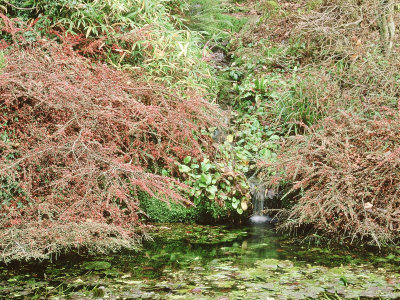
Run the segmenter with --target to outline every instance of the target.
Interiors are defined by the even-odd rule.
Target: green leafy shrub
[[[216,220],[227,217],[230,212],[235,212],[240,215],[248,208],[250,199],[249,188],[247,181],[243,174],[233,166],[234,162],[227,160],[226,165],[222,162],[212,162],[206,158],[201,161],[188,156],[184,159],[183,163],[179,165],[179,171],[185,175],[185,184],[191,187],[189,194],[200,213],[204,217],[210,216]]]
[[[263,124],[279,124],[282,132],[295,132],[304,125],[310,125],[323,116],[330,107],[323,98],[329,92],[334,93],[336,86],[329,86],[333,84],[328,80],[329,76],[324,78],[318,77],[304,76],[304,79],[299,76],[294,76],[286,80],[281,74],[273,73],[268,76],[256,77],[250,73],[240,84],[235,84],[233,89],[237,92],[236,106],[242,111],[247,111],[247,117],[251,114],[257,114],[259,119],[253,117],[251,122],[253,126],[257,126],[258,119],[263,120]],[[257,136],[257,131],[253,129],[253,134]],[[250,136],[250,132],[246,133]]]
[[[268,124],[265,119],[266,111],[266,107],[261,107],[256,110],[248,112],[242,112],[238,114],[238,118],[234,122],[236,130],[232,137],[234,142],[232,146],[234,151],[235,159],[241,167],[241,171],[246,174],[252,174],[257,172],[257,161],[262,160],[266,160],[271,162],[275,161],[277,157],[276,153],[279,148],[279,144],[281,139],[276,129]],[[273,170],[269,170],[268,172],[273,172]]]
[[[270,79],[264,78],[255,78],[251,75],[249,75],[239,84],[234,84],[233,88],[238,95],[237,101],[236,102],[236,106],[240,108],[246,108],[251,109],[250,106],[259,106],[262,101],[268,97],[267,91],[268,85],[267,81]],[[237,79],[240,78],[237,72],[231,72],[232,77]]]
[[[28,19],[33,17],[36,13],[33,7],[34,1],[32,0],[9,0],[9,1],[1,3],[0,6],[0,12],[2,12],[9,15],[17,17],[24,20],[28,20]]]
[[[151,21],[158,17],[163,21],[165,12],[164,6],[158,1],[118,0],[107,0],[103,1],[97,0],[93,1],[87,0],[75,0],[77,1],[63,0],[50,1],[42,0],[32,0],[28,2],[33,4],[38,14],[42,16],[35,25],[38,27],[46,28],[53,27],[64,27],[69,33],[76,34],[84,33],[86,37],[93,36],[101,36],[117,32],[127,32]]]

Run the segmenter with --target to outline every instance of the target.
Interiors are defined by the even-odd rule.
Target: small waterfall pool
[[[385,299],[400,297],[400,271],[399,249],[389,253],[361,252],[344,248],[317,248],[299,244],[289,237],[276,234],[273,229],[267,226],[238,227],[185,225],[179,224],[165,224],[152,227],[153,242],[145,242],[142,249],[135,252],[127,252],[104,256],[71,255],[62,257],[54,263],[0,265],[0,298],[5,299],[220,299],[302,299],[317,298],[334,299],[358,297],[381,297]]]
[[[252,197],[252,201],[253,213],[249,220],[251,224],[256,225],[264,224],[268,224],[274,221],[265,211],[268,207],[268,203],[274,201],[278,197],[277,193],[273,190],[269,190],[257,179],[250,177],[248,180],[250,184],[250,188]]]

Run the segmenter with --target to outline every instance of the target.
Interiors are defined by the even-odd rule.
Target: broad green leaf
[[[216,186],[212,185],[213,186],[209,186],[207,189],[207,190],[211,195],[215,195],[218,190]]]
[[[213,167],[213,165],[208,163],[204,163],[204,161],[201,166],[202,171],[205,172],[206,172]]]
[[[212,178],[210,174],[202,174],[200,178],[200,182],[205,184],[207,185],[211,184],[212,180]]]
[[[180,165],[179,167],[179,171],[185,173],[187,173],[191,171],[191,168],[187,166],[183,165]]]

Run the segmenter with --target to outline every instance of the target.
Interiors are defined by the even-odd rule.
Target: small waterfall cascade
[[[253,214],[250,218],[250,222],[253,224],[264,224],[272,222],[272,218],[265,213],[265,207],[267,200],[275,197],[275,194],[273,190],[267,190],[265,186],[261,183],[259,179],[252,177],[248,179],[250,185],[250,189],[252,197]]]

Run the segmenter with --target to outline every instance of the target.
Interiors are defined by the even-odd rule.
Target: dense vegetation
[[[90,251],[116,250],[122,247],[136,247],[138,239],[142,234],[141,220],[148,218],[155,221],[215,221],[220,218],[228,218],[233,211],[243,212],[236,201],[249,200],[249,194],[245,179],[235,169],[231,170],[212,143],[213,126],[223,126],[219,120],[223,114],[212,102],[218,83],[208,62],[211,53],[200,33],[189,29],[177,15],[190,9],[195,3],[180,6],[174,2],[115,1],[58,1],[8,2],[2,7],[1,22],[2,37],[1,110],[1,205],[1,242],[4,260],[42,258],[67,249],[83,248]],[[217,40],[224,26],[230,31],[235,25],[228,21],[233,17],[220,16],[212,34]],[[171,213],[164,219],[159,212],[171,207]],[[188,12],[194,18],[199,14]]]
[[[278,216],[283,220],[280,228],[297,232],[304,228],[306,233],[314,233],[341,241],[371,240],[376,244],[392,242],[398,238],[399,216],[398,185],[399,181],[398,164],[398,112],[399,87],[398,82],[398,43],[395,35],[386,33],[399,21],[393,2],[344,0],[346,1],[265,1],[258,4],[263,12],[261,20],[234,43],[234,56],[238,66],[234,74],[244,74],[237,86],[240,98],[238,103],[242,105],[244,100],[251,101],[258,111],[263,110],[259,120],[275,127],[286,138],[275,160],[267,159],[261,164],[277,173],[260,176],[270,185],[277,185],[284,189],[283,207]]]
[[[3,260],[45,258],[64,250],[81,248],[96,252],[136,247],[146,221],[169,222],[240,222],[251,213],[251,182],[279,190],[283,196],[271,211],[280,221],[279,229],[314,233],[341,241],[367,240],[379,244],[397,241],[400,225],[398,192],[399,178],[398,122],[399,76],[398,45],[393,25],[397,23],[396,8],[391,1],[324,0],[306,1],[249,1],[244,5],[235,1],[187,0],[158,1],[154,0],[75,1],[9,0],[0,4],[0,245]]]

